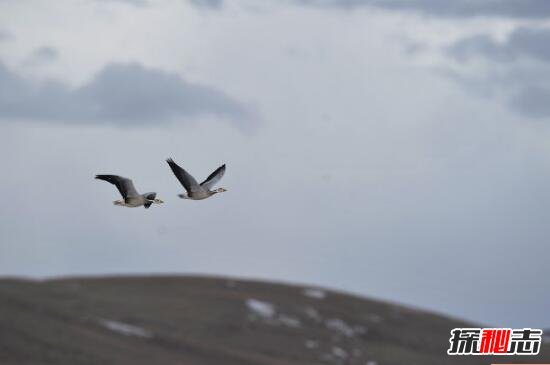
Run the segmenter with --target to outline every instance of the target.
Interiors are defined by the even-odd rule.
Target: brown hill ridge
[[[81,278],[39,281],[0,279],[0,365],[54,364],[59,365],[99,364],[136,365],[154,364],[225,365],[359,364],[364,365],[407,364],[489,364],[493,362],[550,362],[550,344],[545,343],[538,357],[453,357],[446,355],[451,328],[475,326],[439,315],[322,289],[260,282],[220,278],[155,276],[151,277],[125,277]]]

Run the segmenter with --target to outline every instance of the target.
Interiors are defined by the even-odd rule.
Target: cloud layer
[[[195,6],[200,7],[207,8],[220,9],[223,4],[223,0],[190,0],[190,3]]]
[[[429,15],[452,17],[493,16],[516,18],[527,18],[540,19],[550,17],[550,3],[543,0],[523,0],[519,1],[501,0],[472,1],[466,0],[443,1],[437,0],[295,0],[298,4],[321,6],[326,6],[346,8],[353,8],[365,6],[377,7],[390,10],[403,10],[414,11]]]
[[[241,130],[253,127],[252,113],[243,105],[217,89],[188,82],[176,74],[145,67],[137,63],[112,63],[103,68],[86,84],[78,88],[71,88],[57,81],[35,82],[21,77],[0,63],[0,120],[9,121],[32,119],[37,121],[60,122],[75,124],[82,123],[102,123],[123,126],[149,125],[177,121],[183,121],[187,118],[205,115],[214,115],[228,120]]]
[[[447,65],[443,66],[447,74],[471,87],[486,90],[503,92],[508,106],[525,116],[532,118],[543,118],[550,117],[550,108],[547,104],[547,99],[550,94],[550,88],[544,83],[544,79],[536,76],[537,72],[526,72],[523,61],[537,62],[538,73],[546,74],[549,70],[550,56],[550,29],[542,28],[532,23],[550,18],[550,2],[541,0],[528,0],[520,1],[498,0],[480,1],[458,0],[450,2],[435,0],[294,0],[295,4],[328,8],[353,9],[365,7],[372,7],[392,11],[402,12],[407,11],[430,16],[446,18],[464,18],[479,17],[519,19],[526,21],[528,25],[519,27],[513,30],[505,42],[497,42],[489,34],[480,34],[463,38],[443,50],[446,55],[460,62],[468,68],[467,61],[481,58],[489,63],[496,62],[504,66],[496,72],[490,70],[477,73],[473,78],[470,73],[447,69]]]
[[[49,46],[43,46],[36,49],[31,53],[26,61],[27,65],[36,65],[53,62],[59,58],[59,53],[57,49],[53,47]]]
[[[149,4],[148,0],[97,0],[96,1],[102,3],[100,2],[107,3],[107,2],[120,3],[127,4],[140,7],[140,6],[144,6],[149,5]]]
[[[486,34],[465,38],[452,45],[449,49],[450,54],[461,60],[466,60],[472,57],[485,57],[494,61],[507,62],[515,61],[522,57],[526,57],[545,62],[550,62],[550,47],[547,46],[550,39],[550,29],[538,28],[520,27],[513,31],[505,42],[497,42]]]
[[[220,8],[223,4],[223,0],[188,0],[190,4],[198,7],[211,8],[215,9]],[[147,0],[95,0],[101,2],[112,2],[125,3],[129,5],[137,6],[138,7],[147,6],[151,5],[151,2]]]
[[[462,39],[456,42],[446,49],[448,55],[467,66],[469,61],[482,60],[489,64],[484,76],[467,84],[475,86],[480,82],[484,84],[480,87],[501,88],[510,94],[508,105],[524,115],[533,118],[541,118],[550,117],[550,108],[547,103],[550,92],[545,77],[539,77],[550,72],[550,29],[533,27],[520,27],[511,32],[505,42],[498,42],[488,35],[482,34]]]

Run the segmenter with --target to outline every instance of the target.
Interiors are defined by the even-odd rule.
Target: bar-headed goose
[[[139,194],[135,188],[131,179],[115,175],[96,175],[95,178],[106,181],[116,186],[123,198],[122,200],[113,201],[113,204],[128,207],[135,207],[144,206],[147,210],[153,203],[158,204],[164,203],[161,199],[157,199],[155,191],[143,194]]]
[[[195,179],[195,178],[178,165],[170,158],[166,160],[175,176],[186,190],[187,194],[179,194],[178,197],[185,199],[200,200],[205,199],[215,194],[227,191],[225,188],[218,188],[214,190],[211,190],[216,183],[223,177],[226,168],[225,164],[218,168],[212,173],[199,185]]]

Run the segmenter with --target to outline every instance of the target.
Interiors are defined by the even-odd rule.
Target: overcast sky
[[[5,0],[0,2],[0,188],[5,199],[0,208],[0,274],[40,277],[80,274],[142,273],[206,273],[316,284],[422,307],[489,324],[517,327],[549,327],[550,227],[550,5],[547,1],[385,0],[263,0],[91,0],[35,1]],[[199,202],[176,198],[183,190],[163,160],[170,156],[201,180],[222,163],[227,163],[227,172],[220,184],[229,191]],[[132,177],[139,192],[157,191],[165,205],[131,209],[113,206],[119,195],[113,186],[92,178],[100,172]]]

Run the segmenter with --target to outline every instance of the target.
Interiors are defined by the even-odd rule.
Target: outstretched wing
[[[124,199],[132,197],[136,197],[140,195],[136,190],[131,179],[115,175],[96,175],[95,178],[98,179],[103,180],[115,185]]]
[[[191,175],[178,165],[170,158],[165,161],[169,164],[172,171],[176,177],[183,186],[188,193],[197,192],[202,190],[201,186],[197,182],[192,175]]]
[[[218,168],[212,173],[200,184],[201,186],[206,188],[210,191],[214,185],[224,176],[226,168],[225,164]]]

